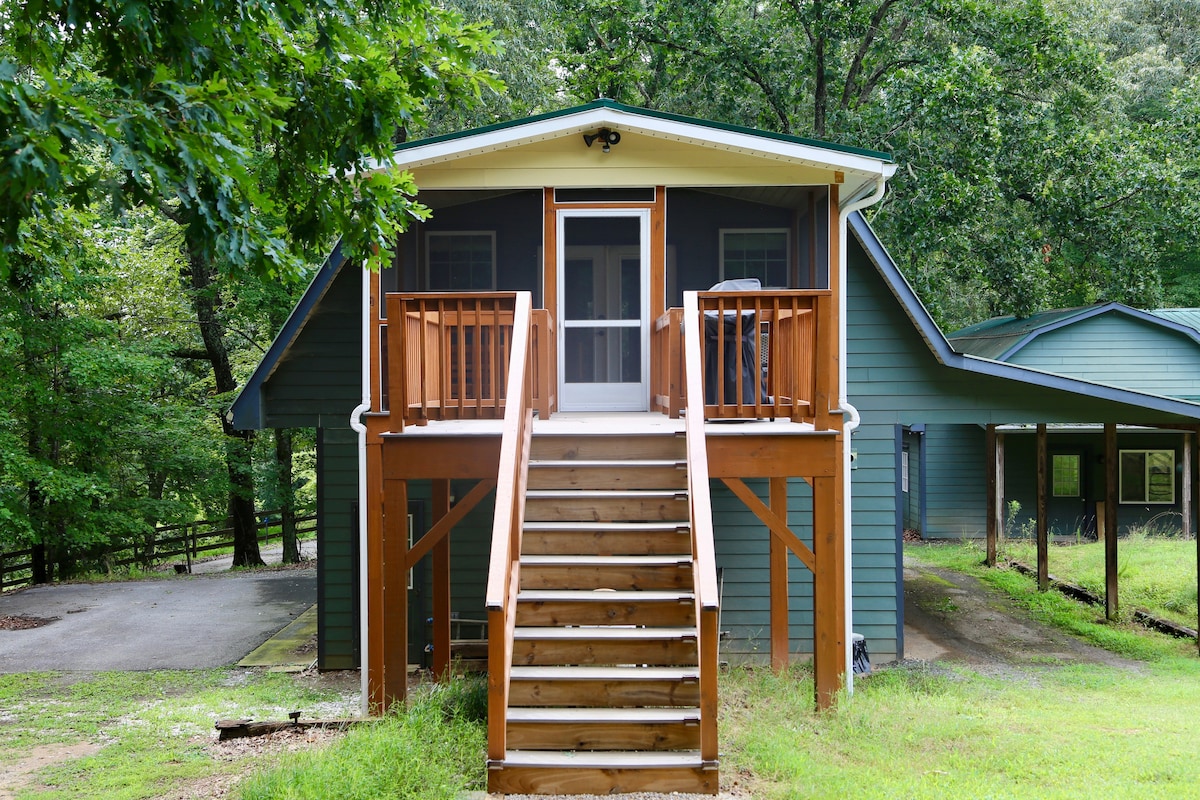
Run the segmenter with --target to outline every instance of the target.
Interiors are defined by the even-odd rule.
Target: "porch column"
[[[389,708],[394,703],[403,703],[406,696],[408,668],[408,572],[406,568],[408,547],[408,496],[406,480],[385,480],[383,566],[384,612],[384,709]]]
[[[778,671],[784,669],[789,663],[790,640],[789,633],[789,610],[788,548],[777,536],[768,534],[770,542],[770,567],[769,571],[770,591],[770,651],[772,668]],[[771,511],[782,520],[787,521],[787,479],[780,477],[769,478],[769,502]]]
[[[1118,471],[1117,431],[1115,423],[1106,423],[1104,427],[1105,449],[1105,594],[1106,619],[1115,621],[1118,611],[1118,581],[1117,577]]]
[[[449,536],[444,536],[434,547],[432,552],[433,570],[432,590],[433,634],[432,638],[434,675],[439,681],[448,679],[451,665],[451,604]],[[445,518],[450,512],[450,481],[446,479],[437,479],[432,482],[432,516],[435,524]]]
[[[1186,432],[1181,435],[1183,439],[1182,486],[1181,510],[1182,514],[1182,534],[1184,538],[1191,538],[1193,531],[1192,513],[1193,509],[1193,467],[1192,452],[1194,436],[1192,432]]]
[[[1048,558],[1048,514],[1047,491],[1047,469],[1048,465],[1047,424],[1039,423],[1036,430],[1037,468],[1036,534],[1037,538],[1037,570],[1039,591],[1046,592],[1049,587]]]
[[[839,474],[833,477],[813,478],[813,524],[815,569],[814,576],[814,659],[816,703],[820,709],[831,708],[844,682],[847,663],[845,638],[846,622],[843,529],[842,478]]]
[[[1001,523],[999,517],[999,503],[997,495],[998,483],[997,475],[998,467],[998,453],[996,427],[993,423],[985,426],[986,496],[986,553],[985,562],[988,567],[996,566],[997,540]]]

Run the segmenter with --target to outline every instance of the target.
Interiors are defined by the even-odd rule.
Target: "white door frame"
[[[556,211],[556,240],[557,306],[559,310],[558,337],[559,408],[563,411],[649,411],[650,327],[650,249],[651,209],[571,208]],[[640,302],[639,320],[570,320],[566,319],[565,284],[566,244],[565,221],[569,218],[633,218],[639,220]],[[568,329],[582,327],[640,327],[640,383],[566,383],[566,350],[565,343]]]

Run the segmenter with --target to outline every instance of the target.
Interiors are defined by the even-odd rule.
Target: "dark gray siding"
[[[361,296],[363,271],[352,264],[346,264],[339,271],[305,325],[261,388],[265,428],[302,427],[347,427],[350,413],[359,402],[361,394]]]
[[[927,530],[923,533],[925,539],[957,539],[983,537],[986,531],[986,466],[984,429],[978,425],[955,425],[931,424],[926,426],[925,442],[927,463],[926,506]]]
[[[348,428],[318,428],[318,465],[320,477],[318,487],[318,668],[323,669],[348,669],[358,667],[358,615],[357,576],[358,560],[357,513],[358,485],[357,434]]]

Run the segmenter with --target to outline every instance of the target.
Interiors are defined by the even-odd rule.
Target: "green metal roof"
[[[1160,309],[1149,312],[1156,316],[1194,329],[1200,332],[1200,308],[1176,308],[1172,309]]]
[[[457,132],[409,141],[397,146],[395,152],[400,153],[408,149],[518,127],[524,125],[586,112],[601,108],[611,109],[628,114],[675,122],[722,131],[743,134],[779,141],[892,162],[891,154],[871,150],[741,126],[700,119],[672,113],[626,105],[606,98],[602,98],[586,104]]]
[[[1094,307],[1090,306],[1042,311],[1025,318],[1018,318],[1012,315],[993,318],[948,334],[947,338],[956,351],[996,360],[1003,360],[1027,340],[1042,330],[1078,316]]]

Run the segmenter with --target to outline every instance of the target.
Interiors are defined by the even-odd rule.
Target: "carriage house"
[[[1186,420],[1200,408],[1123,392],[1096,398],[1089,384],[961,356],[952,352],[857,211],[879,200],[896,166],[883,154],[601,102],[399,147],[390,166],[410,170],[432,215],[400,236],[391,266],[370,274],[333,252],[230,412],[238,427],[316,427],[318,443],[319,665],[325,669],[362,667],[365,703],[376,712],[403,698],[411,664],[445,674],[455,658],[485,657],[489,680],[489,788],[500,792],[718,791],[717,668],[721,661],[812,659],[817,704],[828,705],[851,680],[851,633],[863,634],[874,660],[902,655],[900,448],[906,426],[930,417],[975,423],[1036,420],[1052,405],[1055,419],[1109,419],[1149,404],[1148,419]],[[854,474],[855,532],[851,538],[850,475]]]

